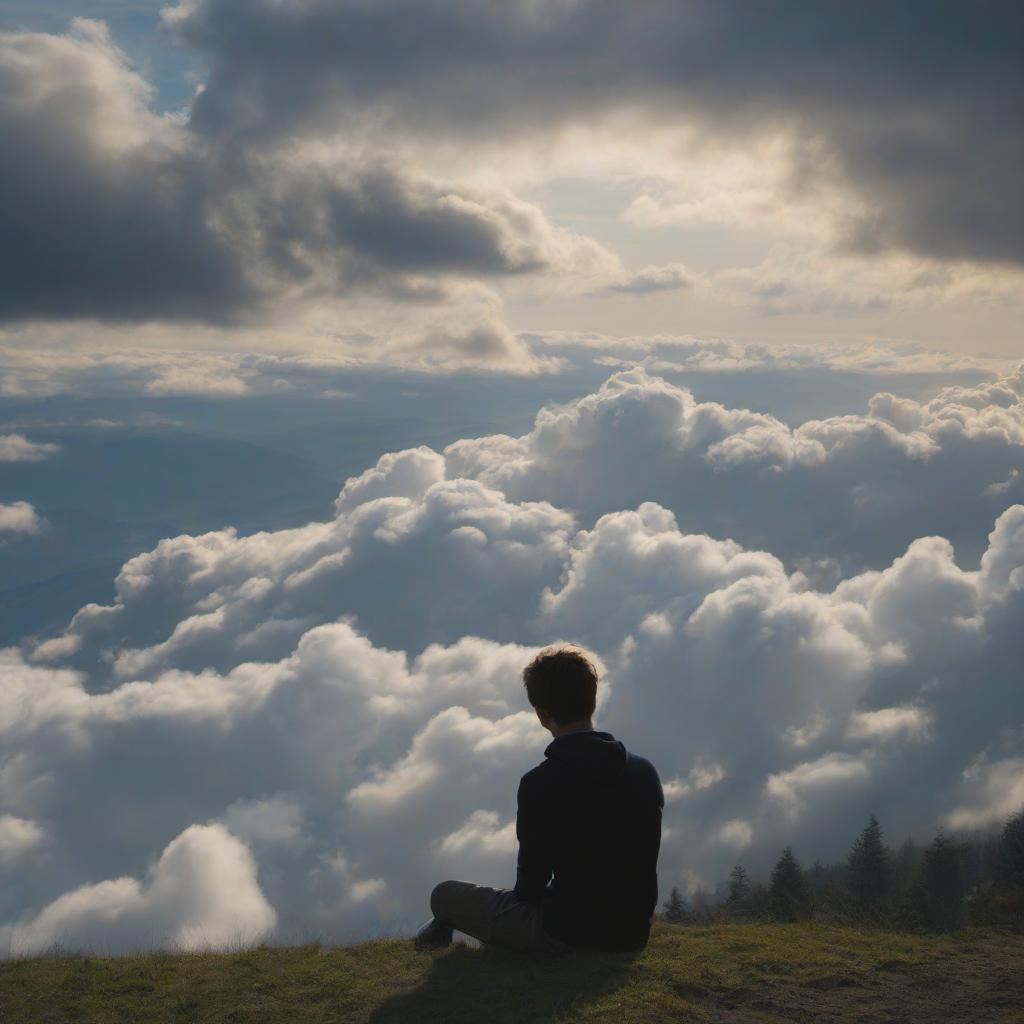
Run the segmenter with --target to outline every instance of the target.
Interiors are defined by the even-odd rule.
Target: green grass
[[[727,924],[702,927],[657,926],[646,950],[639,955],[574,956],[555,962],[459,945],[437,953],[416,953],[408,941],[390,940],[334,949],[315,947],[263,948],[235,953],[151,954],[114,958],[52,955],[0,964],[0,1020],[6,1024],[151,1024],[193,1022],[272,1024],[471,1022],[475,1024],[554,1024],[668,1022],[840,1022],[908,1024],[933,1021],[996,1024],[1024,1023],[1024,937],[972,929],[953,936],[918,936],[820,925]]]

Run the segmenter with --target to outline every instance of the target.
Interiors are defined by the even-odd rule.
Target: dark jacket
[[[650,761],[629,753],[609,732],[590,731],[567,734],[552,741],[545,750],[545,761],[522,777],[518,792],[517,834],[519,843],[516,895],[525,900],[542,900],[542,922],[549,935],[582,949],[628,950],[642,947],[648,939],[651,919],[657,903],[657,859],[660,845],[663,790],[657,773]]]

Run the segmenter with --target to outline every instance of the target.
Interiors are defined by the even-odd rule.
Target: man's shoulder
[[[527,790],[542,785],[544,781],[549,775],[551,771],[551,763],[549,759],[545,758],[544,760],[528,771],[520,778],[520,788]]]
[[[652,762],[647,758],[632,751],[627,751],[628,762],[633,766],[634,770],[640,772],[658,777],[658,773]]]
[[[632,784],[635,788],[652,794],[662,806],[665,802],[661,780],[656,768],[651,761],[644,757],[628,751],[627,769],[632,779]]]

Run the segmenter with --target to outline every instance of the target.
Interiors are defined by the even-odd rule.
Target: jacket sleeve
[[[543,896],[553,872],[553,860],[551,848],[551,837],[545,822],[541,804],[535,791],[524,778],[520,783],[517,798],[516,832],[519,843],[515,895],[523,900],[537,900]]]

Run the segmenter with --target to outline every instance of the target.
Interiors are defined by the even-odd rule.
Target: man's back
[[[643,945],[649,935],[649,924],[657,902],[656,866],[660,843],[663,792],[656,770],[646,759],[631,754],[609,733],[589,730],[561,735],[546,748],[546,760],[522,777],[519,788],[517,826],[520,848],[515,894],[522,899],[541,899],[544,928],[550,935],[579,948],[632,949]]]

